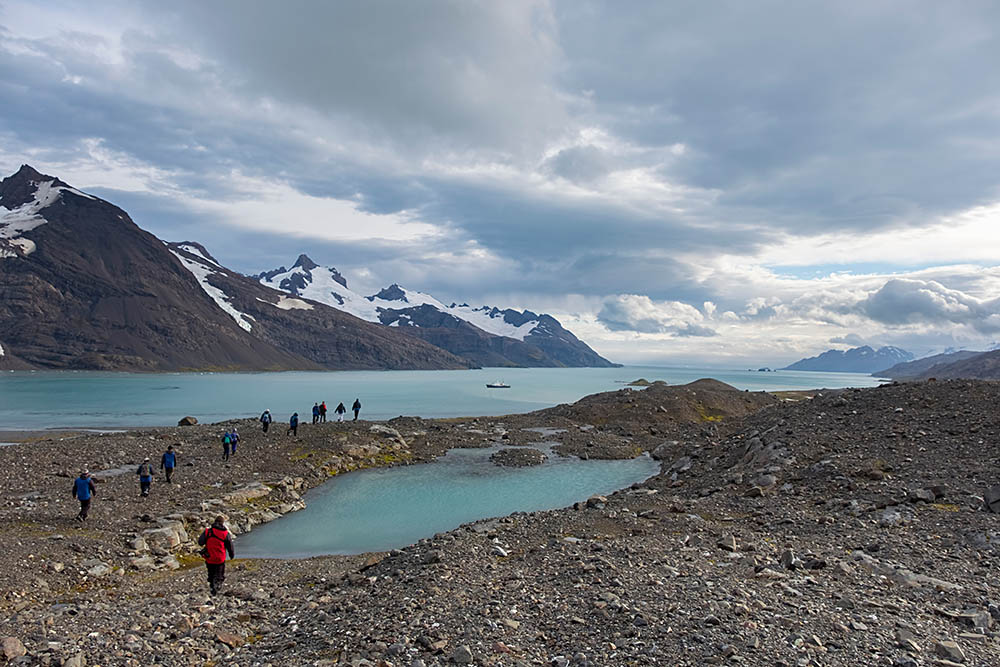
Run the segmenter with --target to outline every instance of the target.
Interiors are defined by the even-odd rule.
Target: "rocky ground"
[[[996,582],[1000,518],[985,508],[1000,477],[999,384],[950,380],[821,393],[796,403],[707,383],[612,392],[530,415],[437,421],[401,418],[385,423],[303,424],[297,439],[276,428],[266,438],[250,423],[239,423],[244,442],[228,464],[221,463],[218,436],[228,424],[43,440],[0,449],[4,580],[0,619],[3,654],[14,664],[89,665],[702,665],[1000,665],[996,622],[1000,620],[1000,585]],[[231,564],[225,594],[211,599],[191,539],[212,515],[223,512],[239,532],[301,506],[301,491],[352,468],[430,460],[454,445],[529,448],[554,441],[554,453],[612,457],[648,450],[663,462],[662,474],[606,498],[594,497],[571,508],[478,522],[391,553],[292,561],[238,560]],[[173,442],[180,450],[177,485],[155,484],[150,499],[139,499],[133,467]],[[71,478],[82,464],[104,473],[88,524],[72,522]]]

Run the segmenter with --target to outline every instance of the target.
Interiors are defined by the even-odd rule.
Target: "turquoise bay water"
[[[455,449],[434,463],[386,469],[363,470],[337,477],[306,494],[307,508],[259,527],[237,539],[237,556],[297,558],[329,554],[354,554],[399,548],[474,520],[507,515],[519,511],[534,511],[568,506],[596,494],[607,494],[657,474],[660,464],[646,456],[620,461],[599,461],[551,456],[545,464],[528,468],[501,468],[487,460],[494,449]]]
[[[53,371],[0,373],[0,430],[63,428],[103,428],[175,425],[181,416],[191,415],[206,423],[242,416],[257,416],[268,407],[277,421],[285,421],[294,410],[308,422],[312,403],[325,400],[331,411],[342,400],[349,408],[357,396],[362,401],[362,419],[386,419],[401,415],[433,417],[484,416],[528,412],[562,403],[573,402],[588,394],[615,390],[638,377],[681,385],[708,376],[750,391],[875,386],[879,380],[863,374],[789,371],[765,372],[714,369],[634,366],[621,368],[523,369],[487,369],[452,371],[347,371],[333,372],[132,374],[128,373]],[[511,389],[487,389],[484,384],[500,379],[511,385]]]

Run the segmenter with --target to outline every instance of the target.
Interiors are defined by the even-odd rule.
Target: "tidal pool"
[[[468,522],[520,512],[566,507],[596,494],[607,494],[644,480],[659,472],[659,463],[644,455],[631,460],[597,461],[551,455],[543,465],[524,468],[503,468],[488,461],[495,448],[481,449],[454,449],[433,463],[353,472],[337,477],[305,494],[307,508],[261,526],[238,538],[236,548],[238,557],[267,558],[299,558],[331,554],[354,554],[400,548]]]

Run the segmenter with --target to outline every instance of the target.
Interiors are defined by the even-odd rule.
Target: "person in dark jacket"
[[[223,451],[223,461],[228,461],[230,457],[231,445],[231,435],[227,430],[222,437]]]
[[[72,497],[76,498],[80,503],[80,510],[76,518],[77,521],[84,521],[87,519],[91,502],[93,496],[96,496],[96,488],[88,470],[84,469],[79,476],[74,482],[72,489]]]
[[[320,411],[318,402],[313,404],[315,405],[312,408],[312,423],[315,424],[319,421]]]
[[[357,421],[361,407],[361,403],[357,397],[352,406],[352,409],[354,413],[354,421]]]
[[[207,568],[207,573],[211,594],[215,595],[221,590],[225,577],[225,565],[227,554],[230,560],[235,557],[233,544],[229,532],[224,523],[224,517],[220,515],[216,517],[212,525],[206,529],[198,538],[198,544],[205,547],[202,552]]]
[[[148,496],[154,472],[149,457],[145,457],[144,460],[137,469],[137,475],[139,476],[140,486],[140,494],[143,498]]]
[[[273,420],[269,409],[265,409],[260,418],[263,433],[267,433],[270,424]]]
[[[320,422],[326,423],[327,407],[325,401],[324,401],[319,405]]]
[[[290,417],[288,430],[286,431],[286,435],[291,434],[297,436],[297,430],[299,423],[299,418],[297,412]]]
[[[165,480],[168,484],[172,483],[172,474],[176,464],[176,453],[174,450],[173,445],[169,445],[166,451],[161,455],[160,469],[165,472]]]
[[[337,414],[337,421],[339,422],[343,421],[343,417],[346,412],[346,408],[341,401],[335,409],[335,413]]]

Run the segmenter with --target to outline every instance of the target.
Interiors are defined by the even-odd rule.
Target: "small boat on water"
[[[487,383],[486,386],[488,388],[496,388],[494,389],[503,388],[510,388],[510,384],[507,384],[500,380],[491,383]]]

